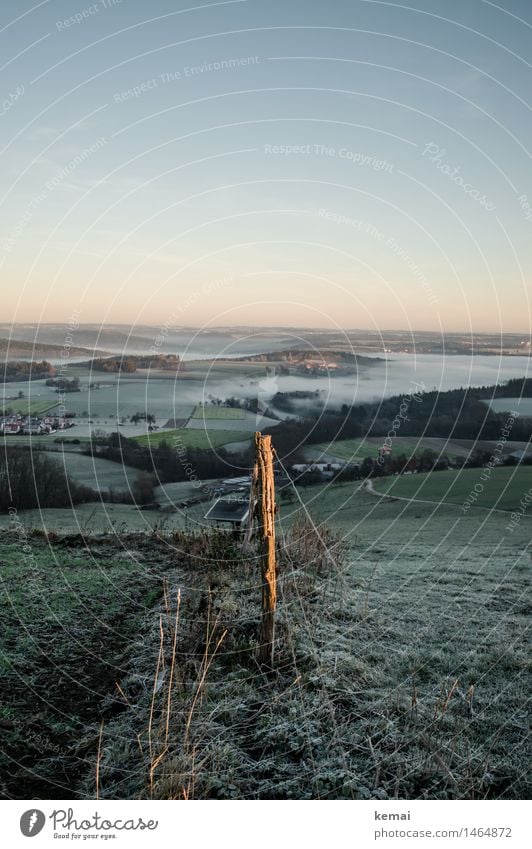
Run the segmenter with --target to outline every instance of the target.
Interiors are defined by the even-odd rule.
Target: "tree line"
[[[55,374],[55,369],[52,364],[45,360],[39,361],[21,361],[11,360],[0,364],[0,372],[3,382],[13,382],[44,379],[49,377]]]
[[[98,499],[98,494],[92,488],[75,483],[69,476],[61,463],[38,452],[33,452],[27,448],[7,446],[0,454],[0,510],[6,511],[11,507],[21,510],[36,508],[56,507],[60,508]]]
[[[140,506],[154,502],[154,490],[157,483],[156,476],[148,471],[139,470],[129,489],[102,491],[78,483],[69,476],[61,460],[40,451],[32,451],[29,446],[8,446],[0,455],[0,511],[6,511],[10,508],[21,510],[37,508],[65,508],[82,503],[95,502],[107,502],[129,504]]]
[[[92,359],[87,364],[92,370],[108,373],[133,373],[140,369],[153,369],[176,370],[180,364],[180,359],[178,355],[174,354],[160,354],[132,355],[126,355],[111,357],[101,357]]]
[[[214,450],[189,448],[163,441],[156,445],[143,445],[118,433],[113,433],[106,437],[91,441],[84,450],[87,455],[102,458],[126,465],[154,475],[160,483],[185,481],[190,479],[190,469],[194,470],[195,476],[200,479],[238,476],[248,472],[252,461],[251,448],[237,456],[228,454],[222,447]]]

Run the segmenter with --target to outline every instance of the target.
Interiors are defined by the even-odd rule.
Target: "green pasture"
[[[197,405],[194,410],[192,418],[209,421],[210,420],[240,420],[246,418],[246,411],[242,409],[222,406],[210,405],[200,406],[202,405]]]
[[[364,439],[351,439],[341,440],[329,443],[322,443],[312,446],[312,450],[347,461],[354,461],[366,458],[377,458],[380,449],[385,445],[385,437],[372,437]],[[409,438],[393,437],[391,447],[391,453],[398,454],[405,454],[408,458],[417,454],[430,447],[434,451],[433,446],[425,445],[423,438]]]
[[[521,500],[532,486],[532,466],[518,466],[520,467],[484,468],[441,471],[376,479],[372,483],[377,492],[404,499],[462,505],[469,499],[473,506],[466,509],[482,508],[512,511],[518,507]]]
[[[60,403],[56,395],[54,399],[35,399],[29,398],[15,399],[4,403],[4,407],[13,409],[17,413],[24,416],[38,416],[48,412],[53,413]]]
[[[243,436],[243,430],[210,430],[186,428],[154,432],[133,438],[140,444],[156,447],[163,442],[173,445],[178,444],[186,448],[201,449],[216,448],[234,442],[241,441]]]
[[[91,488],[97,491],[107,491],[112,490],[129,491],[138,475],[138,470],[106,459],[91,457],[75,451],[65,451],[61,453],[46,453],[46,457],[51,457],[63,466],[70,477],[77,483]]]

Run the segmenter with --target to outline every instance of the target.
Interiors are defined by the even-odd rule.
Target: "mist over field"
[[[369,367],[361,366],[357,378],[335,377],[333,373],[326,377],[309,378],[276,376],[278,391],[291,392],[303,389],[310,391],[317,390],[321,392],[321,399],[326,406],[364,403],[418,390],[446,390],[459,387],[490,385],[532,373],[532,365],[529,357],[465,356],[455,356],[398,354],[386,356],[386,362],[381,362],[376,358],[375,364]],[[217,386],[214,393],[223,394],[229,386]]]

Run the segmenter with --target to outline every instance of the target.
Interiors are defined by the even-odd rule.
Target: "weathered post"
[[[276,589],[275,514],[275,499],[272,444],[270,435],[263,436],[257,431],[255,435],[256,457],[256,474],[258,494],[257,513],[258,511],[260,555],[262,582],[262,616],[258,659],[261,664],[273,667],[275,627]]]

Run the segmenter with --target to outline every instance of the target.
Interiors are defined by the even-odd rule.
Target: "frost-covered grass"
[[[529,798],[527,707],[530,663],[526,638],[529,620],[530,518],[526,514],[510,533],[505,513],[475,509],[464,516],[457,505],[384,500],[352,484],[301,489],[303,503],[282,504],[278,517],[279,592],[274,670],[260,669],[256,657],[262,596],[255,546],[244,550],[226,533],[172,531],[167,524],[154,534],[146,521],[158,515],[136,511],[145,533],[129,533],[118,525],[112,535],[67,541],[28,534],[37,565],[23,559],[21,539],[0,534],[4,678],[2,714],[14,755],[21,764],[10,778],[10,793],[48,798],[39,780],[56,781],[58,798],[95,797],[94,774],[100,722],[104,716],[99,777],[101,798],[378,798]],[[24,772],[37,764],[37,785]],[[35,736],[24,758],[23,742],[29,733]],[[65,774],[76,778],[65,788]]]
[[[135,479],[138,474],[138,470],[128,466],[100,458],[85,455],[75,451],[65,451],[63,452],[47,452],[45,456],[51,458],[61,465],[74,481],[98,491],[130,491]]]
[[[105,730],[100,775],[100,792],[104,798],[337,798],[526,798],[528,783],[526,629],[530,608],[525,595],[529,553],[520,538],[499,548],[478,538],[468,546],[460,539],[437,533],[438,545],[358,541],[347,548],[321,527],[328,555],[308,525],[297,524],[282,543],[275,669],[270,672],[257,667],[256,655],[260,600],[257,563],[222,542],[208,543],[189,558],[193,574],[178,568],[167,588],[166,599],[133,649],[129,671],[122,683],[136,709],[121,716]],[[138,678],[152,680],[139,692]]]
[[[98,718],[102,714],[104,700],[115,692],[115,683],[123,673],[124,653],[130,640],[136,635],[142,617],[160,593],[160,582],[152,573],[142,554],[114,541],[109,546],[103,540],[87,549],[79,536],[69,541],[49,540],[41,533],[26,532],[18,531],[0,533],[0,731],[2,742],[0,757],[0,795],[4,798],[71,798],[76,796],[76,783],[94,760]]]

